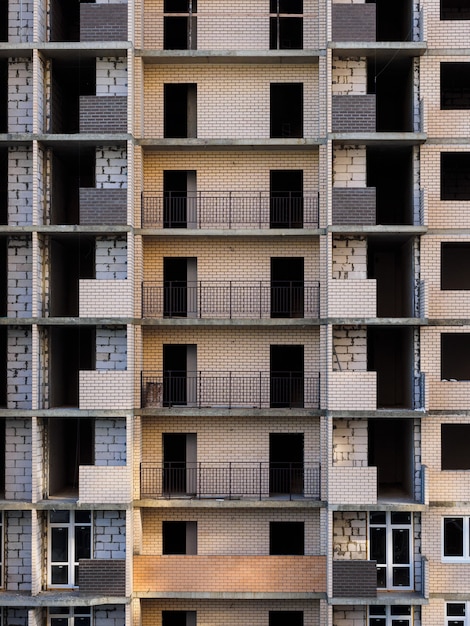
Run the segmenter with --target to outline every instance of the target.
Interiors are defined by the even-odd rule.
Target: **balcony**
[[[144,282],[142,288],[142,317],[160,318],[182,317],[204,319],[259,319],[282,318],[318,318],[320,289],[318,281],[307,283],[296,281],[271,282],[267,281],[199,281],[189,284],[175,281],[162,283]]]
[[[165,499],[188,497],[198,498],[251,499],[261,500],[271,498],[320,500],[320,464],[252,462],[209,462],[189,464],[164,462],[166,463],[141,463],[141,498]]]
[[[291,192],[271,194],[267,191],[232,191],[165,192],[161,191],[150,191],[142,193],[142,228],[163,228],[214,229],[218,230],[237,229],[289,229],[318,228],[318,209],[319,201],[318,192]]]
[[[142,408],[176,407],[181,408],[215,408],[222,409],[245,408],[251,409],[286,408],[319,408],[320,400],[320,375],[306,376],[299,372],[277,372],[272,375],[268,372],[199,372],[189,373],[166,371],[164,372],[143,372],[141,378]]]
[[[190,594],[193,598],[200,594],[207,598],[209,594],[223,594],[223,598],[236,597],[240,594],[248,594],[252,597],[261,594],[273,593],[285,595],[292,594],[307,594],[307,598],[313,594],[326,592],[326,556],[276,556],[258,555],[254,556],[226,555],[186,555],[144,556],[140,555],[133,558],[134,582],[134,593],[145,593],[145,597],[163,597],[171,597],[171,594]]]

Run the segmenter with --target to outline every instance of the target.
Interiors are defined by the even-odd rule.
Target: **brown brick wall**
[[[375,4],[332,4],[332,37],[333,41],[376,41],[376,8]]]
[[[107,594],[115,596],[125,596],[125,559],[116,560],[92,559],[81,559],[79,562],[79,587],[80,593],[92,593]]]
[[[326,591],[326,557],[315,556],[172,556],[134,556],[134,591],[206,593],[216,592],[237,593],[309,593]]]
[[[336,225],[341,224],[349,224],[372,225],[376,224],[376,187],[360,188],[349,188],[333,188],[332,222]]]
[[[377,593],[377,570],[375,561],[353,560],[348,561],[333,561],[333,595],[336,597],[367,598],[376,597]]]
[[[127,41],[127,4],[106,4],[82,3],[80,6],[80,41]]]

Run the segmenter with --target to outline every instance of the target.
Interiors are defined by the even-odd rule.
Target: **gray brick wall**
[[[127,132],[127,96],[80,96],[79,128],[81,133],[123,133]]]
[[[82,3],[80,6],[80,41],[127,41],[127,4],[106,4]]]
[[[114,596],[125,596],[125,559],[119,559],[108,560],[100,559],[81,559],[79,562],[79,587],[80,593],[106,594]]]
[[[367,41],[371,42],[376,41],[376,5],[372,3],[370,4],[332,4],[332,37],[333,41]]]
[[[9,418],[5,422],[5,497],[9,500],[30,500],[32,495],[32,453],[31,449],[32,441],[32,432],[31,419]]]
[[[6,581],[5,586],[8,591],[31,591],[31,511],[8,511],[6,515],[6,534],[5,538],[6,560]],[[13,621],[7,623],[16,624]]]
[[[348,598],[371,598],[377,596],[377,570],[375,561],[356,560],[342,561],[333,561],[333,594],[335,597]]]
[[[333,188],[333,194],[332,221],[334,225],[346,224],[365,225],[376,225],[376,187],[368,187],[366,188]]]
[[[9,327],[7,334],[7,385],[8,395],[7,408],[12,409],[32,409],[32,333],[31,328],[17,327]]]
[[[126,553],[126,515],[125,511],[98,511],[95,513],[94,534],[94,555],[96,560],[119,559],[125,559]]]
[[[80,188],[80,225],[87,225],[127,224],[127,189],[112,189]]]
[[[338,95],[332,97],[332,128],[333,132],[375,132],[376,128],[376,97],[374,93],[367,95]]]
[[[94,622],[95,626],[125,626],[125,606],[119,605],[104,605],[102,606],[98,606],[94,608]]]

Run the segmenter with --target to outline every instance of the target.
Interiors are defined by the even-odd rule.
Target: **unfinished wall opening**
[[[51,95],[51,110],[50,133],[79,133],[79,96],[96,95],[96,58],[80,57],[79,61],[62,59],[52,59]]]
[[[368,238],[367,262],[368,266],[368,278],[377,280],[377,317],[414,317],[415,289],[414,272],[413,239],[401,237],[379,237]]]
[[[51,0],[50,5],[50,41],[80,41],[80,0],[67,0],[67,3],[60,0]]]
[[[165,317],[195,317],[197,314],[197,258],[189,257],[166,257],[163,259],[164,271],[163,300],[163,312]]]
[[[271,318],[300,318],[304,317],[304,258],[300,257],[271,257]]]
[[[470,20],[470,6],[466,0],[441,0],[440,9],[440,20]]]
[[[441,424],[441,470],[466,470],[470,469],[470,456],[468,450],[468,443],[470,440],[470,424]]]
[[[380,327],[368,327],[367,338],[367,349],[368,371],[377,371],[377,408],[413,408],[414,371],[413,354],[413,337],[412,328],[406,327]]]
[[[7,355],[7,336],[8,330],[6,326],[2,326],[0,329],[0,407],[7,408],[7,364],[8,360]],[[2,317],[6,316],[4,313]]]
[[[302,228],[303,226],[303,170],[270,170],[270,228]]]
[[[50,366],[49,373],[50,407],[78,407],[79,399],[79,370],[94,370],[96,358],[96,327],[80,325],[71,327],[52,327],[50,334]]]
[[[470,152],[457,152],[447,153],[443,152],[441,155],[441,200],[446,201],[463,201],[470,200]]]
[[[8,225],[8,150],[5,148],[0,148],[0,224],[4,225]],[[4,253],[1,251],[0,255]]]
[[[441,247],[441,290],[470,290],[470,242],[446,243],[442,242]]]
[[[470,359],[468,358],[470,347],[470,333],[441,333],[441,379],[445,380],[466,381],[470,381]]]
[[[162,554],[189,555],[193,555],[197,554],[197,521],[162,521]]]
[[[197,223],[196,204],[196,170],[165,170],[163,174],[164,195],[163,218],[163,222],[164,228],[195,228]]]
[[[48,424],[49,492],[49,496],[74,497],[78,496],[79,482],[79,465],[94,465],[94,420],[87,418],[49,418]]]
[[[197,433],[164,433],[162,437],[163,453],[163,492],[169,495],[188,495],[196,493],[197,467]]]
[[[4,41],[4,42],[8,41],[8,0],[0,0],[0,41]]]
[[[270,532],[269,539],[270,543],[269,552],[270,555],[305,555],[304,522],[270,522]]]
[[[389,60],[381,60],[369,58],[367,68],[367,89],[369,94],[376,94],[376,131],[383,132],[413,131],[413,82],[412,59],[408,58]]]
[[[367,2],[376,4],[376,41],[413,41],[412,23],[413,15],[413,5],[411,0],[402,0],[392,3],[388,0],[366,0]]]
[[[377,467],[378,473],[378,498],[383,499],[403,498],[413,499],[414,457],[413,432],[413,420],[399,419],[368,419],[368,466]]]
[[[193,138],[197,137],[197,84],[191,83],[183,83],[179,84],[164,84],[164,138]]]
[[[304,406],[304,346],[300,345],[270,345],[270,404],[271,408],[291,408],[295,407],[299,408]]]
[[[74,148],[70,149],[60,148],[54,149],[52,156],[52,181],[51,204],[51,223],[55,225],[60,224],[79,224],[79,188],[84,187],[95,187],[95,148],[79,147],[78,150]]]
[[[269,626],[303,626],[304,622],[304,618],[303,611],[269,611]]]
[[[95,241],[94,237],[81,236],[77,237],[71,236],[50,238],[50,257],[51,261],[50,272],[50,296],[49,311],[51,317],[78,316],[79,312],[79,279],[93,279],[95,275]]]
[[[196,626],[196,611],[162,611],[162,626]]]
[[[270,138],[298,138],[303,137],[303,83],[270,83]]]
[[[3,57],[0,61],[0,133],[4,133],[8,132],[8,59],[3,59]]]
[[[196,382],[197,360],[197,346],[190,344],[167,344],[163,346],[163,402],[164,406],[192,406],[196,401]]]
[[[0,292],[3,296],[0,303],[0,317],[7,317],[8,305],[8,239],[3,236],[0,240]]]
[[[385,147],[367,147],[367,187],[376,187],[376,217],[378,225],[391,225],[402,224],[413,225],[414,221],[413,212],[413,188],[412,147],[391,148]]]
[[[164,0],[164,14],[178,14],[176,15],[164,15],[164,49],[187,50],[197,50],[197,0]]]
[[[445,63],[440,63],[440,88],[441,102],[440,106],[442,110],[463,110],[470,109],[470,63],[466,62],[451,63],[447,62]]]
[[[303,17],[301,17],[303,10],[303,0],[270,0],[270,49],[303,49]]]
[[[269,438],[269,458],[270,474],[269,478],[270,482],[269,490],[271,496],[291,494],[302,494],[304,490],[304,437],[303,433],[270,433]]]

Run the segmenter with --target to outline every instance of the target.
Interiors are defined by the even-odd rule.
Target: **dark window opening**
[[[197,522],[193,521],[189,522],[162,521],[162,530],[163,554],[185,555],[192,554],[197,554]]]
[[[414,224],[413,202],[412,149],[407,147],[399,148],[379,148],[367,147],[367,187],[376,187],[376,212],[378,225]]]
[[[0,0],[0,41],[4,42],[8,41],[8,0]]]
[[[470,200],[470,152],[462,153],[441,153],[441,200],[446,201],[463,201]]]
[[[197,136],[197,84],[164,84],[164,138],[193,138]]]
[[[270,86],[270,138],[298,138],[303,137],[303,83],[272,83]]]
[[[464,519],[465,521],[465,527],[468,527],[468,518],[458,517],[446,517],[444,520],[444,538],[443,553],[444,557],[457,557],[464,558],[468,556],[464,550],[464,542],[468,547],[468,542],[464,541]]]
[[[4,133],[8,132],[8,59],[0,59],[0,133]]]
[[[303,17],[292,17],[303,13],[303,0],[270,0],[270,49],[303,49]]]
[[[300,434],[284,433],[280,434],[276,433],[271,433],[269,439],[270,479],[270,495],[301,494],[304,492],[304,434]]]
[[[50,7],[50,41],[80,41],[80,0],[67,0],[67,3],[62,0],[51,0]]]
[[[184,495],[196,492],[196,466],[197,444],[197,437],[195,433],[163,433],[163,457],[164,461],[163,488],[164,493],[171,495]]]
[[[79,104],[80,96],[91,95],[96,95],[96,59],[83,57],[78,61],[72,61],[56,59],[52,59],[51,100],[51,116],[49,133],[79,133]]]
[[[79,371],[86,370],[94,370],[96,361],[96,327],[81,325],[68,327],[62,326],[52,327],[50,334],[50,407],[78,407],[79,401]]]
[[[164,0],[164,13],[189,13],[190,11],[195,12],[197,11],[197,0]]]
[[[79,467],[85,465],[94,465],[94,420],[86,418],[51,418],[48,422],[49,464],[49,495],[54,496],[60,495],[64,496],[77,494],[79,486]]]
[[[269,611],[269,626],[303,626],[304,622],[304,618],[303,611]]]
[[[304,555],[305,546],[304,545],[304,522],[270,522],[270,555]]]
[[[164,16],[164,49],[183,50],[197,50],[197,18],[195,14],[197,11],[197,5],[196,0],[165,0],[164,5],[164,12],[172,14],[186,14],[184,15],[168,15]]]
[[[446,110],[465,110],[470,109],[470,63],[466,62],[460,62],[456,63],[440,63],[440,77],[441,109]]]
[[[300,318],[304,317],[304,259],[296,257],[273,257],[271,260],[271,318]]]
[[[467,0],[441,0],[441,4],[440,17],[441,20],[470,20],[470,6]]]
[[[468,358],[470,347],[470,334],[466,333],[443,333],[441,336],[441,379],[446,380],[458,380],[470,381],[470,359]]]
[[[376,131],[383,132],[413,131],[413,75],[412,60],[410,59],[380,60],[374,58],[368,60],[367,71],[367,90],[369,94],[376,94]]]
[[[52,160],[52,182],[51,205],[51,223],[55,225],[62,224],[71,224],[76,225],[80,223],[79,188],[95,187],[95,148],[81,147],[77,150],[71,150],[54,149]]]
[[[441,243],[441,290],[470,290],[470,243]]]
[[[196,626],[196,611],[162,611],[162,626]]]
[[[302,228],[304,218],[303,181],[303,170],[270,170],[270,228]]]
[[[270,404],[271,408],[290,408],[295,407],[299,408],[304,406],[304,347],[297,345],[274,345],[270,347]]]
[[[167,344],[163,346],[163,402],[164,406],[172,406],[176,405],[185,406],[194,402],[196,398],[196,380],[195,376],[196,368],[196,346],[184,344]]]
[[[470,469],[470,456],[469,452],[470,434],[470,424],[441,424],[441,470],[466,470]]]
[[[413,16],[413,5],[411,0],[400,0],[400,2],[390,2],[390,0],[365,0],[369,3],[374,3],[376,6],[376,41],[413,41],[413,28],[412,24]]]

